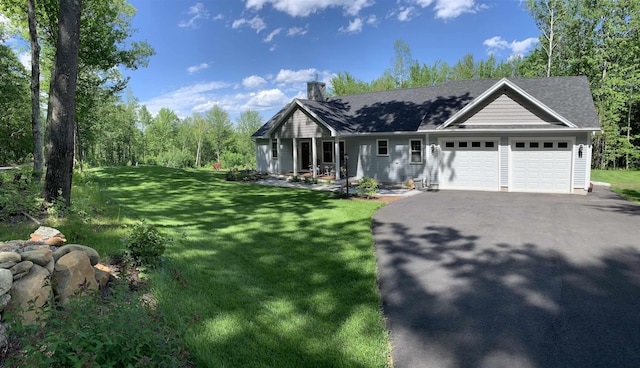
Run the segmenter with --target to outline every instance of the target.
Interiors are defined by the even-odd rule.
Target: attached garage
[[[509,191],[533,192],[564,193],[571,193],[572,153],[573,141],[566,139],[510,139],[510,180]]]
[[[499,183],[499,168],[498,139],[451,139],[443,138],[439,140],[440,153],[441,157],[439,171],[440,183],[440,187],[444,189],[463,189],[496,191],[500,190]]]

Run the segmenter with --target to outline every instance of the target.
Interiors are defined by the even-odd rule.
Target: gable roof
[[[373,92],[328,98],[326,101],[295,99],[276,114],[252,136],[256,138],[265,137],[283,120],[293,111],[292,104],[304,105],[307,114],[320,120],[338,135],[354,135],[358,134],[429,131],[444,129],[475,106],[479,105],[489,96],[501,88],[507,88],[529,101],[535,106],[557,119],[567,128],[593,130],[600,130],[600,124],[595,109],[587,78],[581,76],[576,77],[485,79],[446,82],[436,86]]]

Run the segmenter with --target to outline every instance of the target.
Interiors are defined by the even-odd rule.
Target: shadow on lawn
[[[374,221],[374,232],[385,315],[389,318],[396,367],[634,367],[640,365],[640,267],[640,252],[631,248],[615,248],[592,264],[576,263],[566,255],[531,244],[501,244],[491,247],[481,247],[477,236],[463,233],[454,227],[425,226],[421,236],[399,223],[382,224]]]
[[[385,336],[379,313],[379,299],[375,285],[375,265],[372,258],[370,238],[362,238],[362,231],[369,231],[370,219],[366,216],[351,215],[346,219],[327,219],[311,213],[319,208],[334,209],[338,205],[326,193],[224,181],[224,174],[199,171],[184,175],[184,171],[150,167],[101,169],[99,180],[110,187],[108,195],[137,215],[174,233],[197,234],[177,239],[170,250],[171,267],[180,271],[180,276],[165,274],[159,298],[169,311],[183,322],[193,322],[187,339],[197,353],[199,366],[306,367],[370,367],[372,362],[385,362]],[[184,231],[185,226],[197,231]]]

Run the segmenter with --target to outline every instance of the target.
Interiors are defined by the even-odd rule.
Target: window
[[[516,142],[515,147],[518,148],[523,148],[525,147],[525,143],[523,142]]]
[[[485,142],[485,147],[488,148],[493,148],[494,146],[494,142],[490,141],[486,141],[488,142]]]
[[[475,141],[473,143],[472,141],[471,147],[477,148],[481,147],[481,142]]]
[[[334,163],[334,153],[335,141],[322,141],[322,163]],[[346,154],[345,145],[345,141],[340,141],[339,144],[340,153],[342,158],[340,162],[344,162],[344,155]]]
[[[558,148],[566,148],[568,147],[568,143],[566,142],[558,142]]]
[[[422,161],[422,141],[420,140],[410,140],[410,162],[413,163],[421,163]]]
[[[553,148],[553,142],[544,142],[543,145],[544,148]]]
[[[333,152],[334,142],[330,141],[323,141],[322,144],[322,159],[324,163],[332,163],[333,161]]]
[[[449,148],[453,148],[454,146],[454,142],[445,142],[445,147]]]
[[[272,141],[271,148],[272,159],[277,159],[278,157],[278,146],[277,141]]]
[[[388,140],[377,140],[377,155],[380,156],[387,156],[389,155],[388,144]]]
[[[462,148],[466,148],[467,146],[467,142],[465,141],[462,141],[458,142],[458,147]]]
[[[529,144],[529,148],[538,148],[539,146],[539,142],[530,142]]]

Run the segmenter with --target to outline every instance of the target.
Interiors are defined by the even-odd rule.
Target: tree
[[[331,78],[330,83],[332,87],[332,94],[336,96],[355,94],[360,93],[367,92],[369,89],[369,85],[365,82],[356,79],[348,72],[338,72],[335,76]]]
[[[180,120],[174,112],[168,108],[161,108],[157,115],[153,119],[151,124],[146,128],[145,132],[148,144],[148,152],[151,157],[155,159],[161,154],[165,154],[169,152],[170,148],[174,147],[174,140]]]
[[[237,151],[243,158],[245,165],[256,168],[256,159],[255,142],[251,139],[251,135],[257,131],[263,125],[263,119],[257,111],[247,110],[240,115],[236,122],[236,126],[235,130]]]
[[[44,161],[43,157],[44,135],[43,127],[40,118],[40,47],[37,32],[37,26],[35,5],[34,0],[27,0],[27,7],[29,36],[31,51],[31,119],[33,139],[34,140],[33,151],[34,160],[33,167],[35,177],[39,181],[43,173]]]
[[[225,111],[217,105],[216,105],[205,113],[205,119],[209,121],[211,125],[211,139],[217,162],[220,162],[223,151],[228,140],[231,136],[233,131],[233,126],[226,111]]]
[[[198,113],[194,113],[192,117],[193,127],[193,132],[194,132],[197,144],[196,151],[196,156],[195,163],[196,167],[201,167],[201,154],[203,142],[208,134],[212,127],[211,122],[204,118]]]
[[[44,191],[44,198],[47,203],[55,199],[61,194],[67,207],[71,205],[71,190],[73,167],[75,108],[76,86],[78,70],[78,61],[80,34],[80,21],[82,6],[81,0],[60,0],[60,5],[58,19],[58,30],[54,68],[52,74],[48,109],[47,140],[47,166]]]
[[[408,45],[401,40],[396,40],[394,44],[394,49],[395,57],[393,65],[393,76],[395,79],[396,84],[396,88],[404,88],[408,87],[410,78],[410,71],[411,67],[415,62],[412,57],[411,51]]]
[[[568,8],[565,0],[527,0],[527,6],[531,15],[532,15],[538,28],[542,33],[539,44],[546,56],[546,62],[545,73],[547,78],[552,75],[552,68],[555,56],[554,51],[558,46],[557,37],[559,32],[558,28],[561,27],[568,13]]]
[[[32,135],[28,123],[29,119],[28,80],[27,72],[11,49],[4,44],[0,44],[0,160],[0,165],[19,162],[27,157],[32,147]]]

